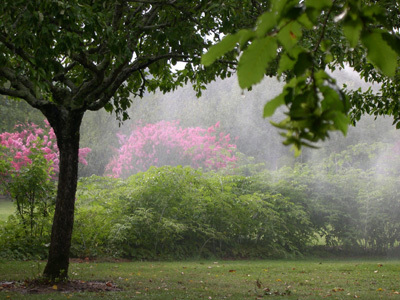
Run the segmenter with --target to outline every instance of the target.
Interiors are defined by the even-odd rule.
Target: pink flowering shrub
[[[56,138],[53,128],[52,129],[47,120],[45,120],[45,129],[40,128],[39,126],[33,123],[23,124],[19,124],[15,126],[16,131],[11,133],[5,132],[0,134],[0,145],[6,148],[7,154],[11,160],[11,165],[13,170],[18,171],[24,166],[33,163],[29,157],[33,148],[40,150],[43,154],[44,158],[51,163],[52,170],[57,174],[59,170],[59,153],[57,145]],[[79,161],[87,166],[87,162],[85,158],[91,150],[90,148],[79,149]]]
[[[207,129],[199,127],[191,128],[185,128],[179,127],[179,121],[161,121],[154,124],[136,125],[129,136],[123,135],[118,135],[121,145],[116,154],[106,167],[106,175],[114,177],[126,177],[140,171],[146,171],[150,166],[175,165],[189,165],[195,168],[218,169],[225,167],[229,164],[236,162],[236,158],[233,153],[237,146],[230,143],[231,139],[229,135],[219,131],[219,122]]]

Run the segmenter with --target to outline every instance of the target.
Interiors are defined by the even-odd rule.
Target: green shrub
[[[137,259],[183,258],[196,257],[260,257],[281,256],[290,252],[294,253],[302,250],[313,235],[311,223],[303,207],[276,193],[256,193],[251,178],[233,175],[223,175],[216,173],[206,173],[187,167],[178,167],[151,168],[146,172],[136,174],[125,180],[95,177],[81,180],[79,186],[77,212],[73,242],[74,254],[80,256],[101,255],[105,254]]]
[[[32,153],[28,156],[32,163],[25,165],[17,172],[12,173],[9,180],[6,184],[7,191],[14,202],[16,209],[16,213],[10,217],[4,225],[0,227],[0,256],[12,258],[28,258],[35,257],[44,258],[47,254],[47,247],[50,240],[51,224],[54,209],[55,189],[55,183],[51,177],[52,173],[48,171],[52,163],[47,161],[39,150],[31,149]]]

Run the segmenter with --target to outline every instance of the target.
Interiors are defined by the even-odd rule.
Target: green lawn
[[[44,295],[23,295],[4,291],[0,291],[0,299],[157,299],[161,300],[176,299],[324,299],[400,299],[400,261],[394,260],[347,260],[343,261],[311,260],[281,261],[261,260],[263,261],[239,261],[145,262],[103,263],[71,263],[71,279],[111,281],[124,289],[120,292],[85,293],[64,293],[56,292]],[[32,278],[40,274],[44,266],[44,262],[14,262],[2,261],[0,265],[0,281],[22,280],[26,278]]]
[[[0,199],[0,221],[6,221],[9,215],[13,213],[15,209],[13,203],[9,200]]]

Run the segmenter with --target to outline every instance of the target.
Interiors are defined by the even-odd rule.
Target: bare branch
[[[21,91],[14,90],[12,89],[8,89],[0,86],[0,94],[13,97],[24,99],[25,93],[24,93]]]
[[[29,103],[32,107],[38,108],[47,103],[40,99],[36,98],[34,89],[34,85],[27,79],[22,76],[16,76],[12,70],[2,67],[4,68],[0,68],[0,75],[6,78],[10,81],[10,87],[8,88],[4,86],[0,86],[0,94],[18,98],[23,99]]]
[[[156,29],[165,28],[171,26],[171,23],[162,23],[164,24],[151,25],[143,26],[139,26],[137,27],[143,30],[152,30]]]
[[[78,54],[71,54],[71,57],[72,59],[80,64],[88,70],[92,72],[93,74],[98,75],[99,71],[97,67],[93,62],[88,59],[87,55],[83,52],[82,52]]]
[[[77,91],[77,86],[66,76],[68,72],[78,65],[78,63],[77,62],[73,62],[66,67],[60,72],[53,77],[52,81],[59,82],[64,84],[68,87],[70,88],[70,89],[73,93]]]
[[[0,34],[0,42],[4,44],[10,51],[16,54],[20,57],[25,61],[32,65],[32,57],[29,55],[22,49],[9,42],[6,36],[2,34]]]
[[[1,69],[0,67],[0,75],[7,79],[11,84],[12,85],[16,85],[16,83],[19,83],[23,88],[25,92],[29,92],[33,97],[35,94],[35,87],[33,83],[28,79],[24,76],[20,75],[17,75],[15,71],[11,69],[6,67],[2,67]]]

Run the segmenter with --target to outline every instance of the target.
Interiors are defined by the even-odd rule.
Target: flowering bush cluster
[[[16,131],[11,133],[7,132],[0,134],[0,145],[6,148],[8,157],[11,158],[11,165],[13,170],[18,171],[24,166],[33,163],[29,157],[33,149],[37,149],[41,151],[45,159],[51,163],[52,170],[57,174],[59,170],[59,153],[57,145],[56,138],[53,128],[52,129],[47,120],[45,120],[45,129],[40,128],[39,126],[33,123],[23,124],[19,124],[15,126]],[[79,149],[79,161],[86,165],[87,162],[85,158],[91,150],[90,148]]]
[[[115,155],[106,167],[106,175],[114,177],[125,177],[140,171],[146,171],[150,166],[177,165],[189,165],[195,168],[203,167],[207,169],[217,169],[225,167],[229,164],[235,162],[236,158],[233,154],[233,150],[236,149],[236,145],[230,143],[231,139],[229,135],[224,133],[219,130],[219,122],[207,129],[199,127],[191,128],[185,128],[179,127],[179,121],[161,121],[154,124],[136,125],[129,136],[123,135],[119,135],[120,147]]]

